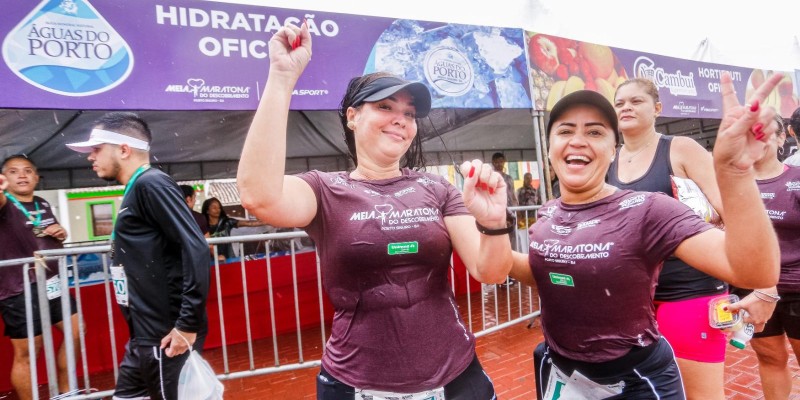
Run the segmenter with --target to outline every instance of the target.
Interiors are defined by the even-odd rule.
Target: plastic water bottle
[[[754,325],[751,323],[744,323],[742,319],[739,329],[734,332],[729,342],[732,346],[740,349],[744,349],[747,343],[752,339],[754,332]],[[747,315],[746,310],[743,315]]]

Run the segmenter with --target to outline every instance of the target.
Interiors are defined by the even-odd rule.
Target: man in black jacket
[[[136,399],[148,396],[153,399],[176,399],[180,371],[188,356],[189,345],[200,350],[207,327],[205,307],[209,283],[209,274],[206,241],[185,203],[182,192],[172,178],[149,165],[149,146],[152,136],[146,122],[133,113],[114,112],[106,114],[97,121],[87,142],[67,144],[70,149],[89,154],[88,159],[99,177],[124,184],[125,188],[112,235],[112,274],[117,300],[129,325],[130,337],[121,365],[114,399]]]

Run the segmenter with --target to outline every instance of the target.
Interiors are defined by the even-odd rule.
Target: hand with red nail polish
[[[464,179],[462,197],[467,208],[481,225],[492,228],[505,226],[505,211],[506,205],[504,183],[494,170],[491,165],[480,160],[466,161],[460,167],[460,171]]]
[[[735,171],[746,171],[751,169],[755,161],[759,159],[764,153],[765,140],[771,132],[766,129],[766,123],[774,118],[775,112],[771,107],[760,107],[766,97],[777,85],[782,78],[781,74],[774,74],[755,90],[749,99],[749,103],[744,106],[740,104],[735,92],[730,74],[724,73],[721,78],[721,87],[723,106],[723,115],[713,152],[715,165],[718,167],[723,165]]]

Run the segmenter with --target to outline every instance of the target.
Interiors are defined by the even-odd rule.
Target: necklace
[[[644,146],[636,152],[628,157],[627,162],[627,163],[631,163],[633,159],[634,158],[648,148],[660,135],[657,132],[652,139]],[[624,145],[623,146],[626,150],[626,151],[630,152]]]

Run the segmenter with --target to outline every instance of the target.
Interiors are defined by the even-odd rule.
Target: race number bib
[[[358,400],[445,400],[444,391],[444,387],[417,393],[397,393],[371,390],[361,389],[355,389],[355,399]]]
[[[125,272],[123,266],[111,266],[110,268],[112,281],[115,293],[115,297],[118,304],[124,306],[128,306],[128,298],[127,281]]]
[[[61,286],[60,279],[58,275],[49,278],[46,282],[46,291],[48,300],[52,300],[61,297]]]
[[[621,394],[625,386],[623,381],[617,384],[609,385],[605,385],[594,382],[576,370],[569,377],[553,363],[551,369],[543,399],[545,400],[588,399],[601,399]]]

